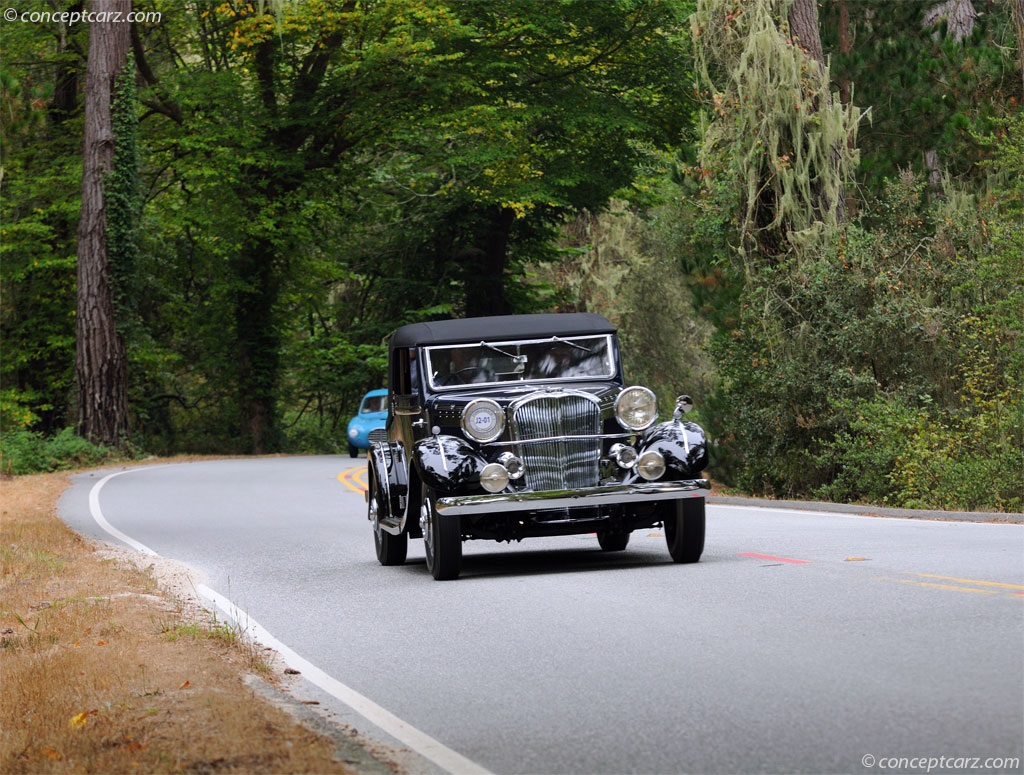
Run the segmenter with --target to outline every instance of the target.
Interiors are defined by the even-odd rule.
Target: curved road
[[[737,506],[708,506],[707,549],[699,565],[673,565],[658,531],[635,532],[626,552],[605,555],[590,536],[527,540],[518,545],[467,542],[463,576],[457,582],[435,583],[425,569],[420,541],[412,541],[406,566],[379,567],[361,493],[366,469],[357,460],[327,456],[198,462],[80,475],[61,503],[61,515],[77,532],[185,562],[201,577],[202,591],[301,669],[326,712],[385,744],[413,750],[405,765],[414,772],[564,773],[931,772],[973,769],[983,772],[1024,770],[1024,525],[895,519]]]

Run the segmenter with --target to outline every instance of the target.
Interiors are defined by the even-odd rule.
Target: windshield
[[[431,385],[436,388],[470,384],[490,384],[523,381],[588,379],[609,379],[615,376],[615,366],[612,360],[609,335],[600,335],[511,342],[490,342],[426,348]]]
[[[361,414],[374,413],[384,411],[386,407],[385,396],[381,395],[379,396],[369,396],[364,398],[360,411]]]

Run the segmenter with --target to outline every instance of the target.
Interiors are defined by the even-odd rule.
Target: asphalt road
[[[201,578],[203,590],[301,669],[324,713],[387,745],[412,749],[404,764],[415,772],[570,773],[1024,772],[1024,525],[902,519],[731,505],[709,506],[705,555],[697,565],[672,565],[660,531],[639,531],[624,553],[602,554],[593,536],[530,540],[517,544],[466,543],[463,576],[455,582],[434,582],[424,566],[421,541],[412,541],[406,566],[379,567],[361,494],[362,462],[339,456],[201,462],[81,475],[61,503],[61,516],[81,534],[129,544],[190,565]]]

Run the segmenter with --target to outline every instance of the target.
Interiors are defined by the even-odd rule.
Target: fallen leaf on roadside
[[[860,561],[865,561],[869,558],[864,557],[854,556],[850,557],[847,557],[845,561],[849,562]]]
[[[81,712],[70,719],[69,725],[73,730],[85,726],[89,716],[98,713],[97,709]]]
[[[63,759],[63,755],[59,752],[51,748],[44,747],[40,749],[40,753],[44,756],[52,760],[59,761]]]
[[[179,687],[179,689],[182,689],[189,688],[190,684],[190,680],[185,680]]]

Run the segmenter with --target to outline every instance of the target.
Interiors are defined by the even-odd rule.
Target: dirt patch
[[[68,529],[56,515],[56,501],[69,483],[65,474],[5,478],[0,486],[0,770],[5,773],[91,772],[294,773],[391,772],[390,768],[344,740],[344,730],[329,730],[300,722],[281,699],[281,673],[272,652],[242,639],[237,629],[210,614],[187,568],[177,563],[90,543]]]

